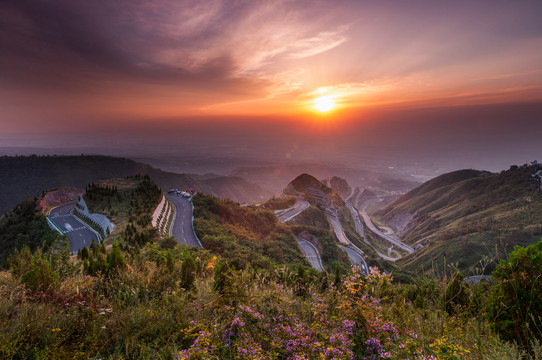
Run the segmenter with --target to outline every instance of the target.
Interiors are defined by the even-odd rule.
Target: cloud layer
[[[443,2],[425,1],[368,1],[359,0],[309,1],[187,0],[183,1],[161,0],[16,0],[0,2],[0,132],[59,131],[88,128],[102,124],[125,126],[151,121],[166,127],[175,122],[189,122],[201,116],[228,119],[237,115],[269,120],[271,115],[306,119],[312,99],[318,95],[330,95],[344,110],[337,115],[354,121],[364,121],[365,110],[380,108],[397,109],[527,102],[541,102],[542,95],[542,3],[536,0],[507,2],[468,1]]]

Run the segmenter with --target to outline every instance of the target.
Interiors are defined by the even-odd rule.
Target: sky
[[[436,1],[336,0],[332,1],[148,0],[5,0],[0,2],[0,146],[87,147],[149,149],[170,146],[180,149],[203,144],[210,150],[295,157],[297,153],[316,158],[373,153],[391,157],[440,161],[459,166],[497,168],[542,157],[542,2],[538,0]]]

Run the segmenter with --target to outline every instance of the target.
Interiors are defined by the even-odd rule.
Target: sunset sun
[[[326,96],[321,96],[315,99],[314,101],[314,105],[313,105],[316,110],[320,112],[327,112],[333,110],[336,106],[336,104],[332,97],[328,95],[324,95]]]

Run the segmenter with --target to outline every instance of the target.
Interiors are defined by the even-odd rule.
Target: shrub
[[[507,260],[502,260],[493,274],[495,280],[489,305],[489,315],[493,318],[495,327],[505,339],[514,340],[523,345],[528,345],[529,340],[535,338],[542,339],[542,308],[542,285],[541,281],[542,273],[542,240],[537,243],[524,248],[517,245]]]
[[[10,266],[14,274],[20,276],[20,282],[33,291],[45,291],[53,288],[57,288],[59,284],[59,274],[53,270],[50,262],[45,258],[39,249],[33,256],[29,247],[25,246],[20,253],[17,250],[10,259]]]
[[[458,312],[459,308],[468,304],[469,300],[469,294],[466,290],[462,282],[464,276],[457,270],[452,277],[447,283],[444,292],[444,305],[446,310],[448,314],[452,315]]]
[[[181,280],[180,287],[186,289],[184,290],[189,290],[193,289],[195,281],[196,264],[192,256],[188,255],[184,261],[182,265],[181,276]]]
[[[107,274],[109,274],[113,271],[118,271],[119,269],[123,269],[126,265],[123,254],[121,252],[119,243],[115,241],[113,244],[111,253],[107,256],[107,264],[106,268]]]

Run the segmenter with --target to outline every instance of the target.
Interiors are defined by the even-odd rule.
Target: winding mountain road
[[[368,270],[367,265],[365,261],[362,256],[355,251],[345,246],[341,245],[339,245],[347,254],[352,264],[359,266],[363,272],[367,275],[368,274]]]
[[[372,232],[396,246],[410,253],[414,252],[414,249],[407,245],[401,242],[395,238],[383,232],[374,225],[371,219],[365,211],[370,202],[373,202],[377,199],[372,199],[365,202],[362,207],[359,211],[359,215],[363,218],[365,224]]]
[[[334,231],[338,239],[341,244],[347,245],[351,243],[345,234],[342,226],[339,221],[337,217],[326,213],[326,215],[328,219],[331,223]]]
[[[296,203],[293,207],[286,209],[281,212],[277,213],[279,221],[284,223],[285,222],[289,221],[301,213],[305,210],[311,205],[308,201],[298,199]]]
[[[365,275],[369,275],[369,270],[368,266],[363,258],[360,253],[361,251],[351,243],[344,232],[344,230],[337,217],[326,212],[326,215],[331,223],[336,236],[341,244],[340,247],[344,249],[349,257],[352,264],[360,266],[360,267]]]
[[[322,264],[321,259],[315,246],[309,242],[301,238],[297,237],[297,240],[305,256],[313,268],[319,271],[324,271],[324,268]]]
[[[166,197],[174,205],[174,215],[172,224],[170,230],[170,235],[175,237],[180,245],[182,244],[200,247],[202,246],[199,240],[196,236],[193,227],[193,207],[191,201],[183,196],[172,194],[167,194]]]
[[[364,242],[372,248],[377,254],[377,255],[383,259],[394,262],[400,258],[400,254],[398,257],[391,257],[382,253],[369,241],[367,239],[365,235],[364,226],[362,221],[360,218],[360,214],[358,210],[353,206],[349,203],[347,203],[347,207],[348,207],[355,221],[356,232],[361,236]]]
[[[75,201],[73,201],[68,203],[60,205],[51,209],[49,212],[49,219],[68,237],[70,244],[70,252],[74,253],[86,246],[89,247],[94,239],[97,244],[99,242],[99,238],[98,234],[83,222],[75,217],[71,213],[75,206]]]
[[[361,237],[365,238],[363,222],[361,220],[358,212],[350,203],[346,203],[347,206],[350,211],[355,222],[355,226],[356,230]]]
[[[297,237],[297,241],[303,253],[313,268],[319,271],[325,271],[319,254],[316,248],[309,242],[301,238]],[[275,212],[280,222],[284,223],[292,219],[298,215],[310,206],[310,203],[304,200],[298,200],[295,205],[289,208],[281,210]]]

